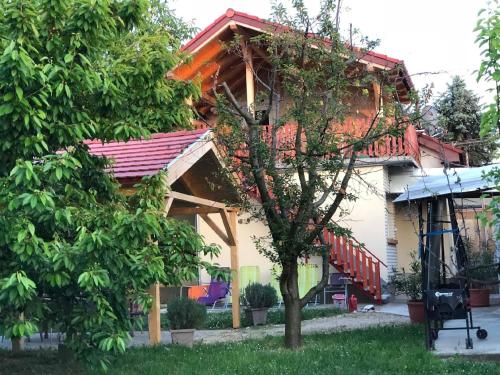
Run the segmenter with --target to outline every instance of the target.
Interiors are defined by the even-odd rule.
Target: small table
[[[348,304],[347,306],[348,300],[348,284],[351,279],[348,277],[340,277],[339,280],[343,280],[344,282],[344,305],[347,310],[348,306]],[[335,294],[335,293],[339,292],[339,289],[332,290],[328,290],[327,291],[328,287],[325,287],[324,290],[324,302],[326,305],[326,294],[329,293]]]

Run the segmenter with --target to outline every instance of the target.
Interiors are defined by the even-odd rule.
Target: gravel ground
[[[346,314],[329,317],[307,320],[302,322],[302,333],[304,334],[332,332],[377,326],[409,323],[408,317],[393,314],[376,312],[368,312],[364,313]],[[195,332],[195,342],[208,344],[228,342],[236,342],[251,339],[259,339],[269,336],[284,336],[284,324],[279,325],[270,325],[262,327],[248,327],[237,330],[230,329],[218,330],[199,330]],[[148,336],[147,332],[137,332],[131,344],[133,346],[139,346],[147,344],[148,340]],[[162,343],[171,343],[170,333],[167,331],[162,331]]]

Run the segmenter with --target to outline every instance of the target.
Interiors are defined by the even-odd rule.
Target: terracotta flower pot
[[[470,290],[469,288],[470,296],[469,303],[471,307],[485,307],[490,306],[489,295],[490,297],[490,290],[488,289],[479,289],[471,288]]]
[[[424,323],[425,321],[425,314],[424,305],[423,301],[408,301],[407,304],[411,323],[415,324],[420,323]]]
[[[251,315],[253,324],[254,326],[261,325],[265,325],[267,321],[267,314],[268,308],[257,308],[255,309],[251,309],[247,310]]]
[[[172,339],[172,343],[175,344],[187,347],[192,348],[194,340],[194,335],[195,329],[182,329],[178,330],[170,330]]]

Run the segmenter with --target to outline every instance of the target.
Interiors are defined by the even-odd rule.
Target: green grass
[[[192,349],[170,346],[161,346],[154,348],[138,348],[129,350],[114,363],[109,374],[140,375],[173,374],[308,374],[343,374],[347,375],[370,374],[456,374],[479,375],[500,374],[500,364],[496,363],[478,362],[457,358],[445,360],[438,358],[423,349],[423,328],[419,326],[396,326],[375,328],[330,334],[305,336],[303,346],[300,350],[293,352],[283,348],[282,339],[277,337],[240,343],[209,345],[197,345]],[[82,367],[74,364],[60,364],[55,353],[48,352],[36,353],[25,353],[20,359],[5,352],[0,352],[0,373],[13,375],[48,374],[60,375],[65,374],[77,375],[85,373]]]

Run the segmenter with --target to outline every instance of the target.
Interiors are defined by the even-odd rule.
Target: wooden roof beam
[[[219,208],[206,207],[202,207],[198,206],[199,207],[174,207],[170,208],[169,215],[172,216],[178,216],[193,215],[197,214],[201,215],[204,214],[219,213]]]
[[[177,192],[171,191],[166,194],[167,197],[195,204],[196,205],[221,209],[229,209],[225,204],[211,200],[206,199],[197,197],[190,195]]]
[[[240,67],[241,57],[233,55],[229,58],[222,59],[218,64],[219,64],[217,80],[218,84],[220,84],[225,81],[227,81],[227,76],[230,75],[235,74],[234,71],[238,72]],[[201,88],[202,93],[209,91],[211,91],[214,83],[214,74],[203,77]],[[240,69],[243,70],[243,68]]]
[[[174,74],[177,78],[185,80],[192,79],[203,65],[210,61],[216,60],[216,57],[223,53],[224,49],[219,40],[214,40],[208,44],[199,52],[194,56],[190,62],[181,65],[176,69],[174,70]]]
[[[216,234],[229,246],[233,244],[230,240],[229,238],[207,214],[201,214],[202,219],[203,219]],[[226,233],[230,233],[229,231]]]

